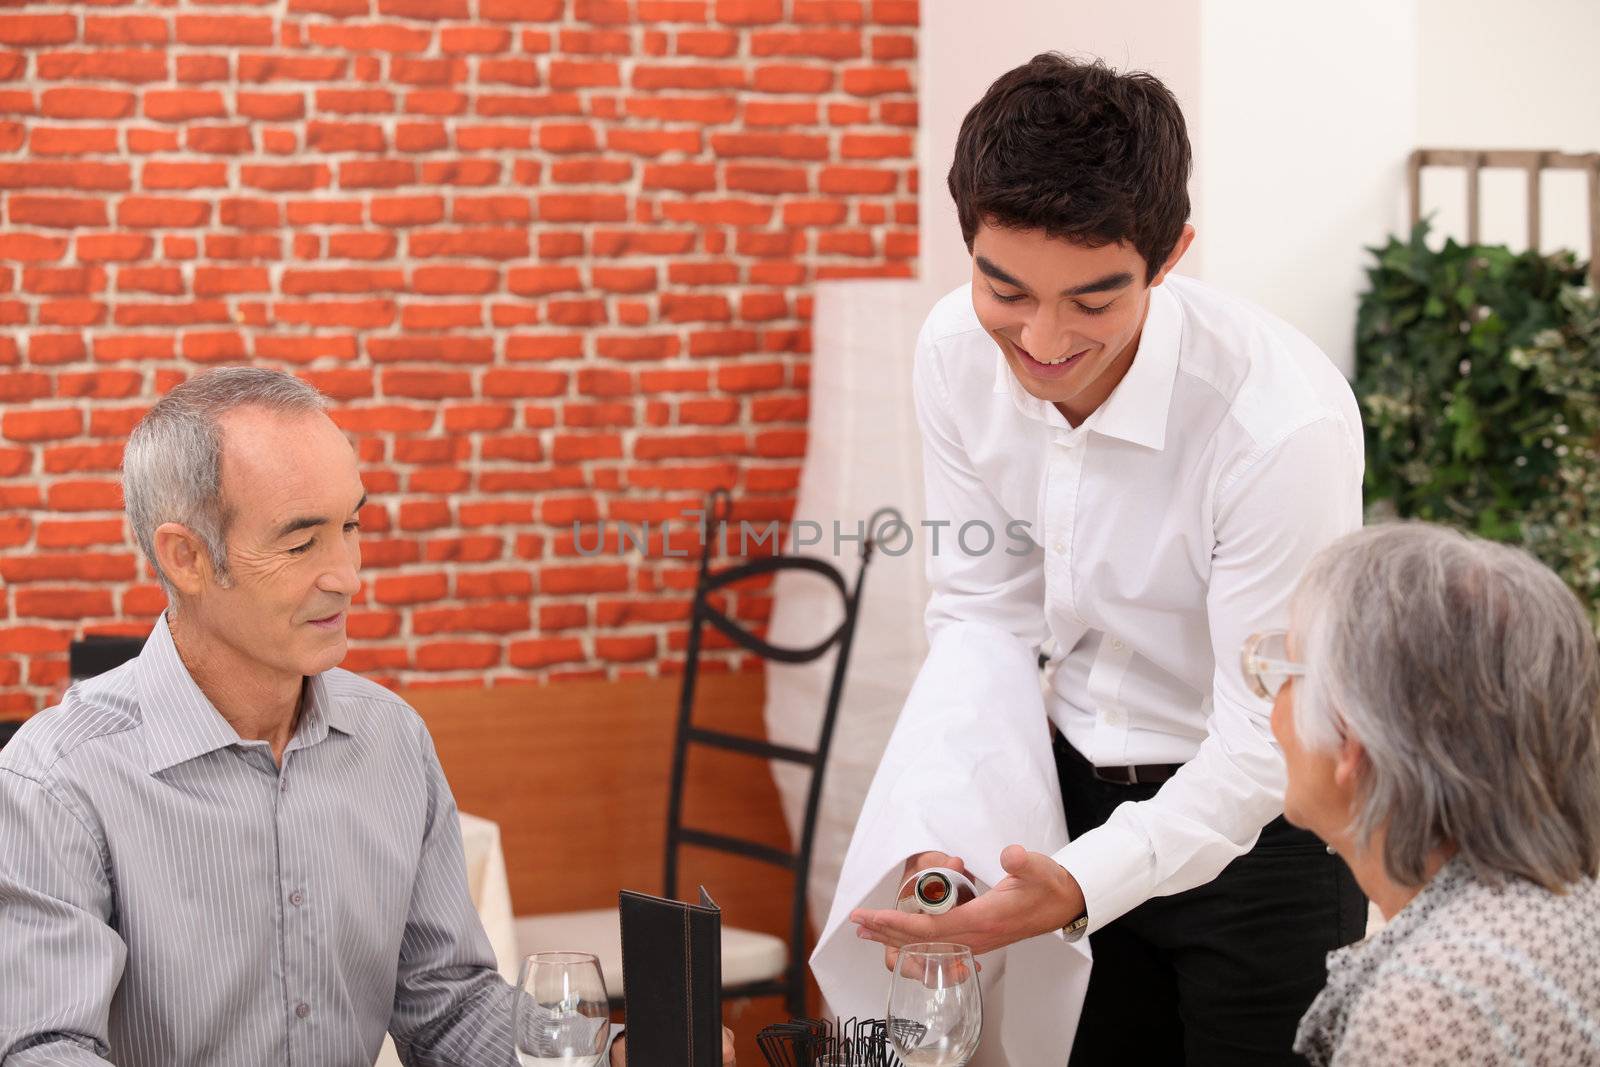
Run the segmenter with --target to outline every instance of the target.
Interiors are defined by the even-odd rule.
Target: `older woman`
[[[1600,670],[1591,623],[1574,597],[1553,573],[1519,550],[1422,524],[1394,524],[1361,530],[1334,543],[1312,562],[1293,597],[1290,634],[1262,635],[1246,646],[1244,667],[1261,695],[1274,698],[1272,725],[1288,762],[1287,818],[1315,832],[1346,859],[1362,887],[1390,922],[1367,940],[1328,955],[1328,984],[1302,1020],[1295,1047],[1314,1064],[1600,1064]]]

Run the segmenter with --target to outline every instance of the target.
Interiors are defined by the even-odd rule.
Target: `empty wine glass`
[[[609,1002],[599,962],[594,955],[572,952],[541,952],[526,957],[521,965],[513,1018],[516,1052],[521,1066],[544,1065],[552,1067],[596,1067],[605,1051],[610,1029]]]
[[[970,950],[965,946],[947,943],[918,943],[901,948],[891,985],[886,1020],[895,1050],[907,1067],[964,1067],[977,1051],[982,1027],[982,1008],[976,967]]]

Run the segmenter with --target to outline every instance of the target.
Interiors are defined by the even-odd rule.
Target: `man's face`
[[[231,583],[227,589],[209,582],[186,610],[199,637],[226,645],[236,656],[287,676],[313,675],[335,667],[345,658],[347,609],[359,588],[360,553],[357,514],[365,499],[354,452],[332,421],[322,414],[285,416],[245,407],[223,417],[222,497],[232,514],[226,533]]]
[[[1149,300],[1144,259],[1126,242],[1092,248],[1034,230],[1008,229],[981,223],[974,238],[972,298],[977,317],[1002,350],[1014,376],[1031,395],[1058,406],[1073,423],[1081,422],[1108,397],[1133,361]],[[1172,262],[1187,245],[1187,233]],[[1165,270],[1152,283],[1161,284]]]

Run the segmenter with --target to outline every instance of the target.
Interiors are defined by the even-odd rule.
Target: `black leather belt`
[[[1153,764],[1152,765],[1096,766],[1092,769],[1095,777],[1100,780],[1123,785],[1150,784],[1163,782],[1173,777],[1183,764]]]
[[[1069,759],[1089,770],[1096,779],[1114,784],[1123,785],[1156,784],[1163,782],[1174,776],[1184,764],[1167,764],[1094,766],[1057,731],[1052,729],[1053,746]]]

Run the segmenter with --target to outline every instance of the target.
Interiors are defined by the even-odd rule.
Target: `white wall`
[[[1200,277],[1228,291],[1260,303],[1310,336],[1348,374],[1352,369],[1354,313],[1368,255],[1364,250],[1404,226],[1405,162],[1414,144],[1416,84],[1414,74],[1416,29],[1412,5],[1394,0],[1344,0],[1334,5],[1273,0],[1202,0],[1199,183],[1202,193],[1195,225],[1209,239]]]
[[[1451,148],[1531,148],[1583,152],[1600,151],[1600,4],[1593,0],[1527,0],[1515,4],[1497,0],[1418,0],[1418,81],[1417,138],[1419,146]],[[1581,172],[1548,173],[1541,184],[1543,204],[1542,249],[1572,248],[1589,258],[1585,178]],[[1480,191],[1483,241],[1526,248],[1525,181],[1520,171],[1484,171]],[[1434,212],[1436,233],[1465,240],[1465,188],[1460,169],[1429,169],[1423,175],[1423,212]]]

